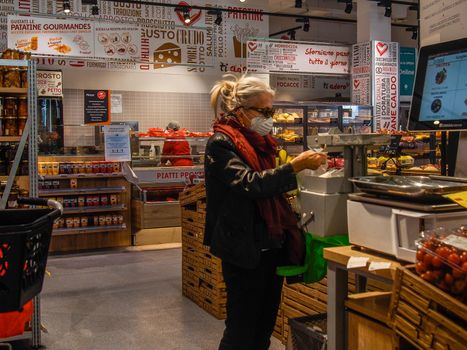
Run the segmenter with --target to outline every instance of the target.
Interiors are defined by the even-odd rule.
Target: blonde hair
[[[275,92],[269,85],[257,77],[247,76],[243,75],[239,77],[233,74],[228,74],[223,76],[223,80],[216,82],[211,91],[211,105],[217,119],[219,106],[223,113],[230,113],[240,107],[244,107],[249,108],[254,102],[252,100],[262,93],[266,93],[274,96]]]

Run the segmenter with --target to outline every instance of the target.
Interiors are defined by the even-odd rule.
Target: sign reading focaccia
[[[182,52],[180,47],[175,44],[168,42],[170,43],[165,43],[159,47],[154,51],[154,69],[166,68],[174,64],[180,64],[182,61],[181,56]]]

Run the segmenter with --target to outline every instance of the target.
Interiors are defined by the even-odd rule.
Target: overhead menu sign
[[[84,90],[84,124],[110,124],[110,90]]]
[[[316,44],[311,43],[307,44],[300,44],[291,42],[247,41],[247,67],[250,72],[261,72],[265,73],[276,72],[305,73],[330,74],[350,74],[350,47],[346,46],[340,46]]]
[[[19,16],[9,16],[8,17],[8,47],[39,54],[59,56],[90,57],[129,59],[140,57],[140,49],[141,33],[139,27],[122,25],[105,22],[96,22],[73,20],[69,19],[65,20]]]

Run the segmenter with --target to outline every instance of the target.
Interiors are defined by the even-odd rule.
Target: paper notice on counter
[[[460,205],[465,208],[467,208],[467,191],[462,191],[464,192],[460,192],[446,195],[444,197],[448,198],[452,201]]]
[[[371,262],[368,269],[370,271],[383,270],[392,268],[391,267],[391,262]]]
[[[111,125],[109,126],[104,126],[105,156],[105,161],[131,161],[131,154],[129,134],[130,129],[128,125]]]
[[[368,257],[351,257],[348,261],[347,265],[347,269],[365,267],[369,259]]]

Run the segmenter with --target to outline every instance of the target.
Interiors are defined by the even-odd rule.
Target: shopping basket
[[[35,198],[19,198],[18,203],[41,206],[49,206],[49,209],[13,209],[0,211],[0,313],[20,310],[24,304],[40,293],[43,283],[53,225],[54,221],[61,216],[63,209],[61,204],[55,201]]]
[[[289,337],[291,338],[289,342],[288,350],[326,350],[327,346],[327,314],[318,314],[314,315],[289,319],[289,324],[290,328]]]

